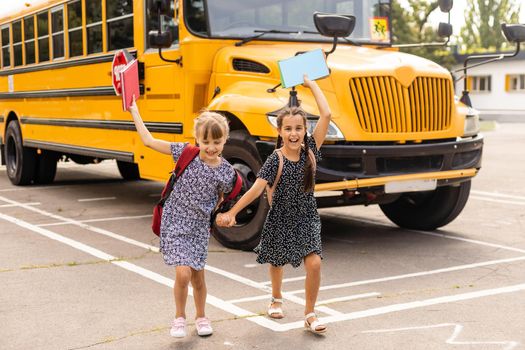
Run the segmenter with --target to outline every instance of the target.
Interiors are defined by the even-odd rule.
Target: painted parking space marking
[[[101,222],[112,221],[127,220],[131,220],[147,218],[152,217],[152,214],[146,214],[148,215],[126,216],[113,217],[103,218],[93,219],[81,220],[76,221],[80,223]],[[66,225],[71,224],[70,222],[58,221],[60,222],[56,222],[44,224],[35,225],[40,227],[55,226]]]
[[[502,199],[497,199],[486,197],[482,197],[474,195],[470,195],[469,198],[470,199],[474,199],[478,200],[491,202],[496,203],[507,204],[518,205],[522,206],[525,205],[525,201],[521,202],[515,201],[506,200]]]
[[[513,349],[519,345],[519,342],[515,341],[461,341],[457,340],[464,328],[464,326],[460,324],[452,323],[444,323],[440,324],[423,326],[406,327],[402,328],[388,329],[373,330],[363,331],[360,333],[367,334],[390,333],[412,331],[423,330],[427,330],[439,328],[448,328],[453,327],[453,331],[451,335],[445,341],[446,344],[453,345],[499,345],[504,346],[503,350],[509,350]]]
[[[0,208],[7,208],[14,207],[18,207],[21,205],[19,204],[3,204],[5,205],[0,205]],[[22,205],[30,205],[34,206],[41,205],[41,203],[39,202],[30,202],[26,203],[22,203]]]
[[[88,202],[99,201],[116,200],[116,197],[100,197],[98,198],[86,198],[76,200],[79,202]]]

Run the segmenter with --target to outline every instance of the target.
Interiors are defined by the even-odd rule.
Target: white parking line
[[[296,281],[305,280],[306,276],[297,276],[299,277],[287,278],[283,279],[282,282],[284,283],[288,282],[292,282]],[[263,281],[265,282],[261,282],[261,284],[266,285],[271,285],[272,282],[270,281]]]
[[[390,333],[404,331],[425,330],[430,329],[450,327],[454,327],[453,333],[445,342],[446,344],[455,345],[501,345],[505,346],[503,350],[510,350],[514,348],[519,345],[519,342],[513,341],[483,341],[485,342],[477,341],[458,341],[456,340],[462,331],[464,327],[460,324],[448,323],[443,323],[445,324],[440,324],[424,326],[406,327],[403,328],[372,330],[360,332],[364,334],[371,333],[377,334],[378,333]]]
[[[111,221],[122,220],[129,220],[147,218],[152,216],[150,213],[149,215],[127,216],[114,217],[104,218],[94,219],[80,220],[76,221],[80,223],[99,222]],[[72,224],[69,222],[62,222],[59,222],[35,225],[41,227],[54,226],[65,225]]]
[[[370,293],[366,293],[360,294],[341,297],[328,299],[320,301],[317,302],[318,305],[323,305],[342,302],[353,300],[363,299],[380,296],[382,294],[378,292],[372,292]]]
[[[525,201],[525,196],[510,195],[496,192],[490,192],[475,190],[471,190],[471,193],[479,195],[489,196],[496,197],[505,198],[516,199],[520,200]]]
[[[3,204],[5,205],[0,205],[0,208],[19,207],[21,205],[19,204]],[[27,203],[21,203],[24,205],[31,205],[35,206],[37,205],[41,205],[41,203],[39,202],[29,202]]]
[[[469,198],[470,199],[480,200],[485,201],[497,203],[507,204],[518,205],[525,205],[525,201],[523,202],[511,201],[507,200],[490,198],[477,196],[473,195],[470,195]]]
[[[114,200],[117,198],[115,197],[102,197],[98,198],[89,198],[79,199],[76,201],[80,202],[84,202],[99,201]]]
[[[421,300],[405,303],[396,304],[345,314],[336,316],[320,317],[320,321],[324,323],[330,323],[357,319],[381,315],[396,312],[420,308],[429,306],[473,299],[504,294],[525,291],[525,283],[498,288],[489,289],[466,293]],[[286,330],[290,330],[304,327],[303,321],[288,323],[283,325]]]

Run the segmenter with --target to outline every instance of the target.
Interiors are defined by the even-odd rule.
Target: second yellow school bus
[[[169,1],[145,0],[51,0],[36,2],[22,11],[12,13],[0,21],[1,46],[0,95],[0,142],[9,179],[16,185],[51,182],[55,176],[57,161],[66,157],[81,164],[106,159],[116,159],[122,176],[127,179],[165,180],[172,166],[172,159],[142,146],[129,115],[123,111],[111,84],[111,63],[116,50],[126,49],[138,58],[140,65],[141,95],[138,104],[147,126],[157,137],[170,141],[193,142],[193,119],[203,107],[223,113],[228,117],[232,131],[224,155],[243,175],[246,185],[251,186],[262,163],[271,150],[276,134],[274,126],[275,115],[288,101],[289,91],[277,86],[280,80],[277,61],[307,50],[322,48],[327,52],[332,46],[332,39],[321,36],[312,22],[313,11],[353,14],[356,18],[355,29],[328,59],[331,76],[318,82],[330,104],[333,116],[317,174],[318,190],[337,191],[318,198],[319,206],[378,204],[389,218],[402,227],[432,229],[445,225],[460,213],[468,199],[471,179],[480,168],[483,139],[478,133],[477,115],[455,100],[451,75],[447,70],[430,61],[391,49],[390,1],[380,0],[200,0]],[[247,249],[256,245],[268,207],[264,198],[252,204],[240,215],[238,225],[230,229],[213,228],[215,237],[226,246]],[[159,30],[171,33],[172,42],[160,53],[148,43],[148,32]],[[313,98],[306,89],[298,86],[298,95],[309,116],[309,128],[314,127],[317,113]]]

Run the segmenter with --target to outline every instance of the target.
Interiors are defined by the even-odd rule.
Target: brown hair
[[[202,137],[204,140],[211,136],[212,139],[219,139],[223,137],[228,138],[229,132],[229,127],[227,119],[219,113],[203,110],[199,116],[195,119],[194,124],[194,128],[193,132],[195,137]]]
[[[313,191],[315,182],[314,175],[314,171],[312,162],[308,153],[309,149],[308,145],[309,137],[307,132],[305,132],[304,141],[304,145],[303,145],[306,157],[304,169],[305,174],[303,184],[303,192],[309,192]],[[281,130],[284,118],[289,116],[300,115],[303,119],[305,130],[307,130],[307,114],[302,108],[298,107],[287,107],[282,110],[278,113],[276,121],[279,131]],[[281,147],[282,143],[282,138],[279,134],[276,145],[276,149]]]

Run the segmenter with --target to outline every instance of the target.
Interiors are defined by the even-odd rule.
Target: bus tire
[[[13,120],[8,124],[5,135],[5,154],[7,174],[12,184],[17,185],[26,185],[31,183],[34,179],[36,163],[36,151],[34,148],[24,147],[23,144],[21,130],[17,121]]]
[[[43,150],[41,154],[37,156],[36,161],[36,165],[34,181],[37,184],[48,184],[53,182],[56,174],[57,168],[57,164],[59,156],[56,152],[48,151]]]
[[[226,247],[236,249],[247,250],[251,250],[256,247],[259,242],[262,229],[269,207],[265,196],[261,196],[237,215],[237,224],[229,228],[219,227],[214,223],[212,223],[212,233],[216,240]],[[243,187],[241,193],[245,192],[252,186],[256,179],[257,174],[262,165],[262,162],[257,151],[255,143],[255,139],[243,131],[232,131],[223,152],[223,157],[229,161],[239,172],[243,179]]]
[[[138,180],[140,179],[140,175],[138,165],[134,163],[126,162],[117,160],[117,166],[120,173],[123,178],[124,179],[130,181]]]
[[[394,202],[387,204],[381,204],[380,207],[384,214],[394,223],[403,228],[422,230],[433,230],[446,225],[455,219],[461,212],[466,204],[470,193],[471,181],[462,182],[459,186],[446,186],[438,187],[435,191],[406,193]]]

